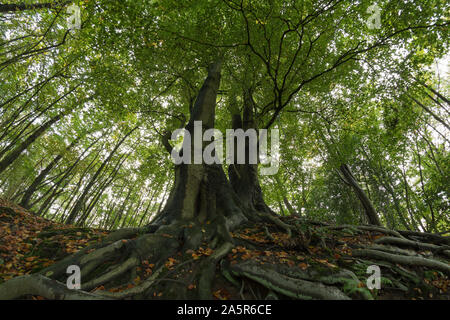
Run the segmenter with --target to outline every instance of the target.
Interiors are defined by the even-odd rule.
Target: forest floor
[[[275,225],[264,223],[245,226],[232,234],[236,245],[222,262],[230,270],[236,265],[236,273],[216,272],[212,294],[215,299],[283,299],[288,298],[279,292],[275,292],[262,285],[261,278],[248,276],[252,265],[267,266],[281,270],[285,274],[295,270],[296,274],[303,274],[305,278],[320,278],[322,283],[337,285],[348,296],[355,299],[407,299],[418,300],[429,299],[450,300],[450,280],[448,274],[429,267],[383,261],[379,259],[369,259],[353,254],[354,250],[372,248],[381,249],[377,239],[386,237],[386,233],[372,230],[363,230],[350,226],[326,226],[315,223],[303,223],[304,228],[302,237],[290,237]],[[37,216],[14,204],[0,199],[0,284],[15,277],[35,273],[76,252],[100,241],[110,233],[105,230],[89,229],[56,223]],[[205,243],[195,251],[180,252],[168,258],[165,264],[166,269],[164,275],[152,288],[152,296],[156,299],[171,299],[172,293],[164,285],[169,282],[177,282],[185,289],[187,299],[197,287],[193,276],[196,262],[212,254],[213,250]],[[112,292],[118,292],[133,288],[152,275],[155,266],[144,259],[141,266],[137,267],[134,283],[119,287],[97,287],[90,292],[106,290]],[[381,289],[367,289],[366,279],[372,275],[366,269],[371,265],[378,265],[381,270]],[[406,256],[429,257],[434,253],[429,250],[417,248],[415,250],[386,247],[385,252],[400,252]],[[439,261],[449,265],[450,258],[438,256]],[[296,217],[281,217],[284,221],[289,222]],[[44,298],[30,295],[29,299],[39,300]]]

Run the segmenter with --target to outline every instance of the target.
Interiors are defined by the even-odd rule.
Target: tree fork
[[[221,237],[223,241],[229,241],[230,237],[227,230],[232,229],[248,219],[239,200],[227,179],[221,166],[216,164],[180,164],[175,167],[175,181],[165,208],[147,228],[149,230],[156,230],[159,226],[179,220],[198,224],[209,222],[211,227],[207,228],[212,232],[211,238],[215,237],[214,232]],[[210,65],[207,76],[194,104],[190,119],[185,128],[188,132],[193,132],[194,126],[194,121],[202,121],[203,130],[214,128],[216,99],[221,77],[221,60]],[[192,160],[194,150],[189,150]],[[188,152],[183,148],[183,152]]]
[[[250,164],[250,141],[246,140],[245,143],[245,164],[233,164],[229,166],[228,171],[230,179],[230,182],[234,190],[247,210],[267,213],[275,216],[275,214],[265,202],[264,199],[258,176],[258,164]],[[244,99],[242,117],[238,108],[231,106],[233,130],[241,129],[245,131],[251,129],[256,129],[257,127],[254,118],[254,102],[252,96],[252,88],[244,90],[243,95]],[[235,143],[235,158],[237,153],[237,147]],[[258,220],[255,216],[252,220]],[[236,159],[234,159],[234,163],[236,163]]]

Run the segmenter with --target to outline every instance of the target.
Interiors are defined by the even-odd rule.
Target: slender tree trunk
[[[78,225],[83,225],[97,203],[104,192],[109,186],[117,175],[121,167],[128,157],[129,155],[123,156],[118,160],[117,164],[110,174],[107,179],[105,179],[104,183],[100,184],[97,191],[82,216],[79,220]]]
[[[436,114],[430,109],[413,97],[411,97],[412,100],[424,110],[433,117],[433,118],[444,126],[449,130],[450,130],[450,125],[443,119]]]
[[[295,210],[286,196],[287,193],[283,183],[282,183],[278,177],[278,176],[275,175],[275,179],[279,188],[281,189],[282,195],[282,199],[290,215],[298,215],[298,214]],[[280,206],[281,208],[281,203]]]
[[[8,151],[19,141],[27,130],[37,119],[41,117],[49,110],[55,105],[64,99],[69,95],[75,91],[80,85],[76,85],[75,87],[71,89],[55,100],[37,114],[15,135],[15,137],[10,138],[10,142],[8,146],[7,146],[1,151],[1,155],[5,154]],[[25,120],[32,116],[39,111],[39,109],[32,112],[24,117],[22,117],[26,119],[21,119],[19,124],[15,127],[20,127]]]
[[[142,215],[140,221],[139,219],[138,227],[141,227],[142,223],[147,216],[148,212],[152,206],[152,203],[155,197],[159,190],[161,183],[159,183],[154,190],[146,208],[146,209]]]
[[[124,201],[119,209],[116,214],[110,226],[110,229],[112,229],[115,227],[116,223],[116,220],[119,224],[122,217],[123,213],[125,209],[128,204],[128,202],[134,189],[133,187],[130,187],[126,197]]]
[[[25,192],[23,197],[20,203],[21,207],[28,208],[28,204],[34,193],[38,188],[41,183],[50,172],[59,162],[63,157],[63,154],[60,154],[54,158],[47,166],[44,170],[41,171],[41,172],[27,189]],[[65,152],[66,152],[72,148],[79,140],[79,138],[78,138],[72,142],[66,149],[65,147]]]
[[[118,149],[123,143],[138,127],[135,127],[126,134],[119,142],[111,152],[95,173],[88,184],[84,190],[82,194],[75,204],[69,215],[68,220],[67,218],[66,224],[73,224],[78,215],[79,211],[81,210],[83,205],[85,204],[85,200],[94,184],[97,180],[98,177],[105,167],[110,161],[115,153]]]
[[[27,149],[30,145],[44,133],[54,124],[60,120],[67,112],[62,112],[52,118],[45,123],[41,126],[32,134],[25,140],[13,150],[5,156],[0,162],[0,174],[19,157],[21,153]]]
[[[91,147],[89,146],[87,150],[84,151],[82,155],[80,155],[73,165],[69,167],[59,181],[54,185],[45,193],[38,199],[33,202],[33,203],[29,205],[30,208],[37,204],[49,194],[50,194],[41,206],[37,214],[42,216],[44,208],[46,208],[46,203],[50,202],[53,198],[57,197],[61,193],[58,189],[64,190],[73,178],[73,175],[70,179],[66,180],[87,151]],[[87,167],[81,176],[78,183],[76,189],[72,193],[74,200],[81,185],[83,178],[99,155],[100,151]],[[72,202],[72,200],[70,200],[67,205],[62,216],[65,216],[65,213]]]
[[[297,215],[297,213],[285,195],[283,197],[283,201],[286,207],[291,215]]]
[[[403,156],[402,163],[402,168],[401,173],[402,175],[404,188],[405,196],[406,207],[410,218],[415,230],[418,231],[418,225],[415,219],[414,214],[411,203],[409,193],[409,186],[406,175],[405,168],[404,158]]]
[[[135,210],[134,211],[134,215],[133,215],[131,220],[129,224],[130,226],[134,226],[138,216],[138,213],[141,209],[144,202],[144,197],[141,197],[139,200],[138,205],[137,205]],[[148,193],[145,195],[148,196]]]
[[[435,228],[435,215],[432,203],[428,196],[426,191],[422,168],[422,161],[419,148],[418,145],[417,138],[416,141],[416,152],[418,160],[419,170],[420,182],[422,191],[426,202],[430,210],[431,216],[431,224],[428,226],[427,231],[433,232],[432,231],[436,229]]]
[[[230,182],[234,190],[245,207],[249,211],[254,211],[263,212],[271,214],[276,214],[267,205],[264,200],[258,176],[258,164],[250,164],[250,143],[249,139],[246,139],[245,144],[245,164],[236,164],[237,148],[237,143],[234,144],[235,148],[234,156],[235,155],[234,164],[230,165],[228,171]],[[244,93],[244,102],[242,119],[240,113],[233,113],[232,118],[233,130],[242,129],[245,131],[252,129],[256,130],[256,125],[253,116],[254,105],[251,90],[246,90]],[[239,109],[234,108],[235,111]]]
[[[438,97],[443,100],[446,104],[450,106],[450,100],[445,97],[436,90],[422,82],[417,80],[421,85],[428,89],[432,92]]]
[[[406,229],[410,231],[411,229],[403,214],[399,201],[395,192],[394,187],[391,183],[389,179],[389,177],[387,177],[383,174],[384,179],[385,183],[381,183],[391,196],[398,216],[403,225]]]

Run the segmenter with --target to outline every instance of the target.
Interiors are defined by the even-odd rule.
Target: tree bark
[[[370,224],[378,226],[382,226],[377,213],[370,200],[355,178],[347,164],[340,165],[340,170],[344,178],[346,183],[352,187],[364,208],[367,217]]]
[[[78,214],[85,202],[87,196],[97,179],[100,174],[118,149],[126,139],[130,135],[139,127],[136,127],[131,130],[124,136],[110,153],[107,158],[103,162],[90,181],[84,190],[82,194],[75,204],[69,215],[67,219],[66,224],[72,224],[76,219]]]
[[[19,157],[21,153],[27,149],[30,145],[44,133],[54,124],[60,120],[62,117],[68,113],[64,111],[55,116],[49,120],[41,126],[32,134],[12,151],[5,156],[0,162],[0,174]]]
[[[237,152],[237,145],[235,142],[235,154],[234,164],[229,166],[228,171],[231,185],[244,206],[249,211],[255,211],[275,214],[265,202],[263,196],[258,176],[258,164],[250,164],[250,139],[246,139],[245,144],[245,164],[237,164],[236,158]],[[252,129],[256,129],[256,125],[253,116],[254,104],[251,89],[249,89],[244,91],[244,101],[242,119],[240,113],[236,113],[238,109],[234,108],[235,113],[232,116],[233,130],[242,129],[245,131]]]
[[[247,220],[245,213],[220,164],[183,164],[175,165],[175,180],[168,200],[162,212],[146,227],[150,230],[157,230],[161,225],[170,224],[176,221],[188,221],[197,226],[185,231],[190,234],[185,237],[187,247],[193,248],[199,246],[202,235],[199,225],[207,225],[211,236],[219,240],[233,242],[228,231]],[[221,62],[215,62],[209,68],[207,77],[197,97],[188,123],[185,128],[193,137],[194,121],[202,121],[203,130],[214,128],[216,99],[220,83],[221,71]],[[182,152],[191,152],[191,159],[193,159],[193,148],[189,150],[182,150]]]
[[[50,172],[59,162],[63,157],[63,154],[60,154],[54,158],[47,166],[35,179],[32,183],[27,189],[20,203],[21,206],[28,209],[29,202],[35,192],[38,188],[41,183]],[[65,152],[66,152],[72,148],[79,140],[79,138],[78,138],[72,142],[66,149],[65,147]]]

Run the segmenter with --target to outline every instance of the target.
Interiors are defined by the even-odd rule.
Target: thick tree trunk
[[[183,163],[175,166],[175,179],[173,187],[166,205],[162,211],[147,228],[153,229],[158,228],[162,225],[172,223],[176,221],[188,221],[194,225],[190,230],[191,236],[186,236],[187,247],[197,247],[202,237],[202,232],[198,229],[207,228],[210,237],[218,240],[232,242],[228,231],[247,220],[245,213],[220,164],[187,164]],[[194,121],[202,121],[203,130],[214,128],[216,98],[220,83],[220,76],[221,62],[216,62],[210,66],[207,77],[199,93],[194,105],[189,123],[184,127],[193,137]],[[194,148],[188,149],[181,152],[191,152],[191,159],[194,159]]]
[[[52,279],[59,280],[64,277],[68,265],[77,265],[81,267],[83,283],[81,289],[85,292],[90,291],[100,285],[115,282],[126,283],[135,278],[136,269],[143,258],[153,261],[157,267],[152,275],[156,279],[166,266],[164,261],[178,252],[186,252],[190,249],[196,250],[205,243],[214,252],[209,256],[201,260],[191,275],[197,280],[197,296],[201,299],[210,299],[217,265],[232,249],[236,242],[229,232],[242,226],[245,221],[263,221],[272,222],[287,231],[290,238],[294,227],[286,224],[270,213],[270,209],[265,207],[256,172],[256,165],[241,166],[243,175],[238,178],[248,181],[246,191],[236,188],[237,193],[227,178],[221,164],[185,164],[175,165],[175,180],[168,200],[164,208],[152,223],[143,229],[123,229],[111,234],[100,243],[96,244],[92,252],[87,253],[83,250],[41,271],[43,275],[51,273]],[[209,68],[208,75],[199,93],[191,114],[191,119],[185,128],[189,133],[193,132],[195,121],[202,121],[203,130],[214,128],[215,107],[217,94],[220,82],[220,63],[215,63]],[[124,298],[143,293],[153,282],[150,278],[134,289],[119,294]],[[85,202],[83,196],[87,198],[86,190],[92,190],[91,185],[102,171],[98,169],[72,210],[71,215],[77,207]],[[181,152],[190,152],[191,158],[199,151],[205,151],[206,144],[196,147],[194,143],[194,149],[188,150],[183,148]],[[98,275],[97,270],[107,261],[120,261]],[[117,298],[116,293],[105,291],[99,294],[113,295]],[[245,192],[252,189],[252,196],[247,199]],[[28,287],[25,292],[32,292],[33,288]],[[131,211],[136,206],[129,206],[127,210]],[[180,289],[166,287],[168,291]],[[121,208],[126,209],[127,199]],[[244,119],[249,119],[249,115],[244,113]],[[4,292],[0,285],[0,295]]]
[[[364,208],[367,217],[370,224],[379,226],[383,226],[382,225],[378,217],[377,213],[370,200],[355,178],[354,177],[348,165],[344,164],[340,167],[341,174],[342,173],[346,183],[352,187]]]

